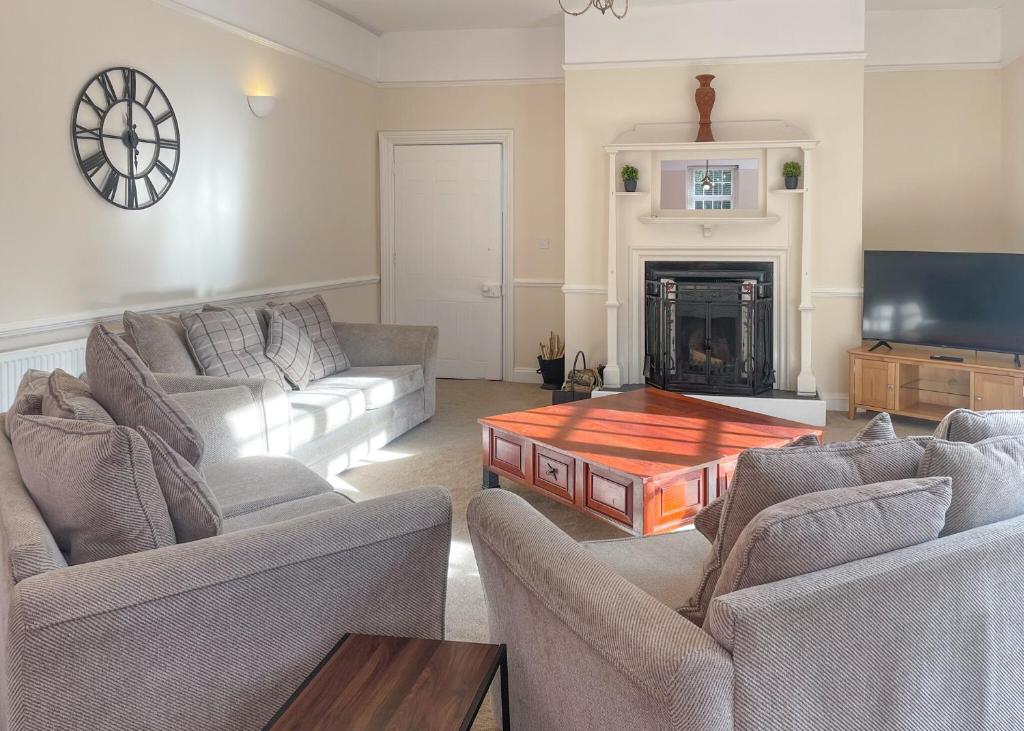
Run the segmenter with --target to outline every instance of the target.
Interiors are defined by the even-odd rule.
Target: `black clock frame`
[[[80,171],[96,192],[109,203],[124,210],[143,210],[154,205],[165,197],[176,178],[180,160],[180,131],[176,115],[167,95],[151,76],[131,67],[118,66],[105,69],[88,80],[79,93],[73,111],[70,128],[72,145]],[[104,138],[119,138],[137,160],[139,144],[156,144],[152,160],[143,172],[135,169],[129,154],[129,174],[122,174],[111,158],[103,142]],[[114,107],[123,102],[128,102],[128,119],[125,130],[120,136],[103,133],[107,116]],[[155,140],[140,139],[132,123],[132,116],[137,104],[147,116],[155,133]],[[84,104],[98,116],[98,127],[88,128],[78,122]],[[79,142],[96,141],[100,149],[86,156]],[[145,203],[138,202],[138,180],[145,180],[148,199]],[[150,85],[143,101],[137,98],[138,81],[140,77]],[[89,92],[94,84],[98,83],[104,97],[97,103]],[[148,108],[157,96],[162,100],[165,110],[155,113]],[[173,150],[173,165],[160,160],[162,150]],[[169,122],[173,127],[173,137],[160,134],[160,126]],[[159,189],[151,177],[157,172],[164,179]],[[118,196],[121,178],[125,179],[123,198]],[[121,90],[119,95],[114,83],[115,78],[121,78]],[[104,169],[108,170],[104,176],[98,175]]]

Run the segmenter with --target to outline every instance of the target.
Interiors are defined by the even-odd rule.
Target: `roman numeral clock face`
[[[176,176],[180,157],[180,140],[177,120],[169,100],[152,78],[140,71],[125,67],[114,67],[101,72],[84,86],[75,106],[72,121],[72,142],[80,169],[93,188],[110,203],[121,208],[135,210],[151,207],[167,194]]]

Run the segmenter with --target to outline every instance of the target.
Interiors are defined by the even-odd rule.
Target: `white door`
[[[502,156],[499,144],[468,144],[460,145],[408,145],[395,147],[395,280],[393,285],[397,324],[437,325],[440,332],[438,348],[438,376],[444,378],[501,380],[502,374]]]

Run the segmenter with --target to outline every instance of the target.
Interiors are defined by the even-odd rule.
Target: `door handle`
[[[490,298],[498,298],[502,297],[502,284],[489,284],[485,283],[481,285],[482,296]]]

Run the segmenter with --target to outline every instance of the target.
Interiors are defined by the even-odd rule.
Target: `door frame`
[[[395,147],[417,145],[499,144],[501,148],[502,178],[502,355],[501,363],[502,380],[512,380],[514,370],[513,289],[514,252],[513,248],[514,158],[514,134],[512,129],[482,130],[383,131],[379,132],[380,240],[380,300],[381,322],[392,325],[396,320],[395,283],[395,182],[393,173]]]

